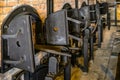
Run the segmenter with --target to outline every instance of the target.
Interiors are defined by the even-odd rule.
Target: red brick
[[[39,14],[46,13],[46,7],[44,3],[42,7],[42,5],[40,6],[32,6],[35,8]]]
[[[19,4],[30,4],[30,1],[28,0],[19,0]]]
[[[1,30],[2,21],[1,23],[0,21],[0,30]],[[1,36],[1,32],[0,31],[0,36]]]
[[[2,22],[0,22],[0,30],[1,28]]]
[[[13,1],[7,1],[7,6],[14,6],[18,4],[17,0]]]
[[[0,8],[0,14],[4,13],[3,12],[3,8]]]
[[[40,1],[35,1],[33,0],[31,3],[34,5],[40,5],[39,2]]]
[[[10,12],[12,8],[13,7],[4,7],[3,9],[3,13],[6,14]]]
[[[48,0],[39,0],[39,4],[46,4],[46,1]]]
[[[38,5],[42,4],[46,4],[46,0],[38,0],[40,1],[36,0],[19,0],[19,3],[26,4],[24,3],[29,4],[34,4],[34,5],[38,4]]]
[[[42,21],[44,23],[46,16],[46,14],[42,13],[44,14],[39,14]]]
[[[0,37],[1,35],[1,26],[0,28]],[[0,25],[1,25],[1,24],[0,23]],[[1,41],[1,40],[0,39],[0,41]]]
[[[1,13],[0,18],[0,22],[1,24],[4,19],[5,19],[6,15],[2,15]]]
[[[65,0],[65,3],[71,3],[71,0]]]
[[[46,4],[40,4],[39,7],[41,9],[46,9]]]
[[[0,3],[0,6],[8,6],[4,8],[3,9],[0,13],[2,13],[6,14],[10,11],[11,11],[12,6],[18,5],[18,3],[21,4],[27,4],[33,6],[35,9],[36,7],[36,9],[38,13],[44,21],[45,17],[46,19],[46,13],[47,15],[46,11],[47,13],[46,8],[47,10],[46,5],[46,0],[8,0],[4,1],[0,1],[1,5]],[[57,11],[62,9],[63,5],[67,2],[71,4],[73,8],[74,6],[74,2],[76,1],[72,0],[54,0],[54,4],[55,2],[54,7],[54,11]],[[79,2],[83,0],[81,0],[78,2],[81,3]]]
[[[56,3],[54,6],[54,11],[57,11],[62,9],[63,5],[63,3]]]
[[[36,11],[40,14],[44,14],[48,11],[39,9]]]
[[[54,0],[54,3],[63,3],[65,1],[63,0]]]
[[[0,7],[2,7],[6,6],[6,1],[0,1]]]

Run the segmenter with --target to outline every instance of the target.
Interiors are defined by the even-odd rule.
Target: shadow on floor
[[[119,53],[118,60],[117,66],[116,79],[114,80],[120,80],[120,55]]]

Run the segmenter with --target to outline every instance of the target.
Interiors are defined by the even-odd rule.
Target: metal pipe
[[[80,38],[69,34],[69,38],[70,37],[78,41],[82,41],[82,39]]]
[[[48,16],[50,11],[48,10],[50,10],[49,7],[49,0],[47,0],[47,16]]]
[[[82,24],[83,22],[69,17],[67,17],[67,21],[68,20],[77,24]]]
[[[79,9],[78,8],[78,0],[75,0],[75,8]]]
[[[83,45],[83,49],[84,61],[84,68],[83,72],[88,72],[88,44],[90,31],[89,31],[87,28],[84,32]]]
[[[93,55],[94,47],[94,38],[92,33],[93,29],[93,27],[90,27],[90,35],[91,33],[90,40],[90,60],[94,60],[94,53]]]
[[[89,5],[89,0],[86,0],[87,5]]]
[[[50,14],[54,12],[54,0],[47,0],[47,16]]]
[[[71,80],[71,67],[70,63],[65,67],[64,72],[64,80]]]
[[[114,11],[115,19],[115,26],[117,26],[117,4],[115,2],[115,13]]]
[[[84,32],[85,36],[84,34],[83,43],[83,50],[84,62],[84,68],[83,72],[88,72],[88,40],[89,40],[87,36],[89,35],[89,31],[86,29]]]

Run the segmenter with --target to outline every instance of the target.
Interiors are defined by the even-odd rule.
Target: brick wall
[[[23,4],[27,4],[32,6],[37,9],[38,12],[43,22],[46,16],[46,0],[0,0],[0,24],[1,26],[2,22],[8,13],[16,6]],[[76,0],[54,0],[54,4],[55,2],[54,6],[55,10],[53,11],[56,11],[62,8],[63,5],[68,2],[69,3],[72,5],[73,8],[75,5],[74,1]],[[85,0],[79,0],[79,8],[80,6],[81,5],[83,1],[87,1]],[[89,0],[91,4],[92,3],[96,3],[94,1],[96,0]]]
[[[46,0],[0,0],[0,26],[3,20],[6,16],[14,7],[19,5],[22,4],[27,4],[32,6],[36,8],[39,14],[43,21],[44,21],[44,20],[46,16]],[[54,8],[55,6],[55,11],[56,11],[62,8],[63,5],[67,2],[69,2],[74,8],[74,0],[54,0],[55,3]],[[81,4],[83,0],[80,0],[79,3],[80,4]]]

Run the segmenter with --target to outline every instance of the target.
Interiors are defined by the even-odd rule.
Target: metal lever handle
[[[15,38],[21,33],[23,33],[23,31],[24,30],[20,29],[17,31],[18,32],[12,35],[2,35],[2,38],[5,39],[11,38]]]
[[[39,49],[42,51],[47,52],[53,54],[65,56],[72,57],[70,56],[72,55],[68,54],[61,52],[56,51],[47,49]]]
[[[24,59],[21,58],[21,59],[17,61],[9,60],[4,60],[4,63],[9,64],[16,64],[14,65],[19,64],[24,62]]]
[[[67,16],[67,20],[71,21],[78,24],[82,24],[82,22],[78,20],[68,17]]]
[[[68,34],[70,35],[68,36],[76,40],[81,41],[82,41],[82,39],[77,37],[73,35]]]

